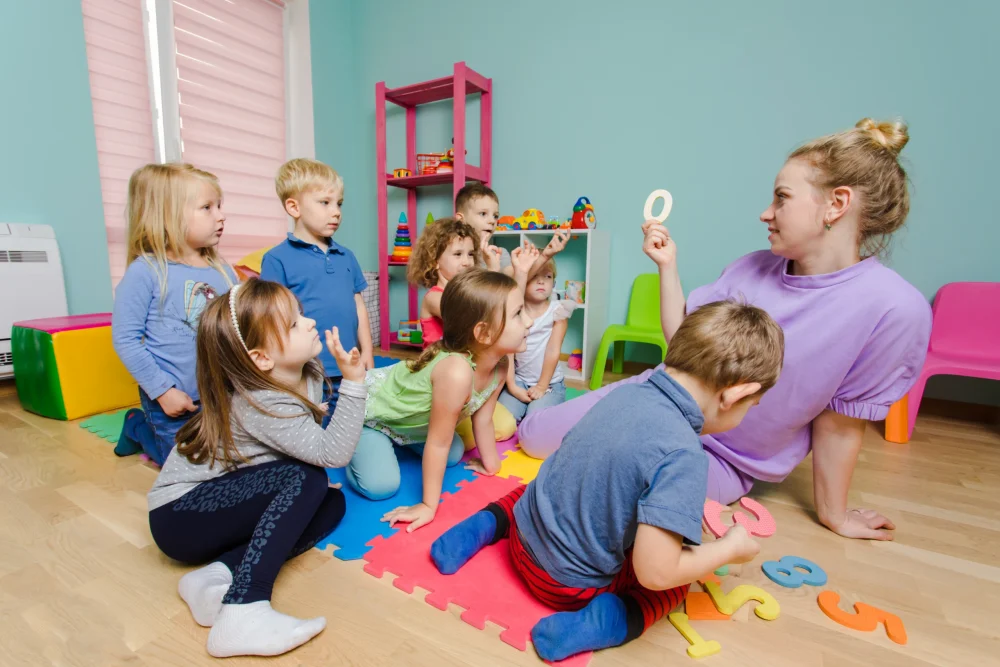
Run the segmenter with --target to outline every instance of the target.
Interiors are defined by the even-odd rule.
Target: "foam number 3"
[[[770,537],[776,533],[776,523],[768,511],[758,501],[745,497],[738,501],[742,507],[753,514],[754,518],[749,517],[738,511],[733,512],[733,523],[727,526],[722,519],[722,514],[728,507],[710,499],[706,499],[704,507],[704,519],[710,531],[717,537],[722,537],[732,525],[741,524],[751,535],[759,537]]]
[[[759,587],[744,584],[738,586],[727,594],[723,593],[719,584],[707,580],[702,582],[702,586],[711,597],[718,610],[724,614],[731,616],[737,610],[751,600],[755,600],[759,603],[754,611],[757,616],[764,620],[775,620],[780,615],[780,606],[774,597]]]
[[[687,649],[687,653],[690,657],[698,659],[713,655],[721,651],[721,646],[717,641],[713,640],[706,641],[698,634],[690,624],[688,616],[684,613],[677,612],[668,614],[669,621],[691,645]]]
[[[824,570],[816,564],[806,559],[795,556],[784,556],[778,561],[767,561],[762,564],[762,570],[767,577],[774,582],[787,588],[798,588],[804,584],[812,586],[821,586],[827,583],[828,578]]]
[[[873,631],[878,627],[879,623],[883,623],[889,639],[898,644],[905,645],[907,641],[907,635],[904,624],[900,618],[883,610],[861,602],[854,603],[854,608],[856,613],[852,614],[844,611],[839,608],[840,595],[828,590],[820,593],[818,597],[818,603],[821,610],[834,621],[844,626],[855,630],[869,632]]]

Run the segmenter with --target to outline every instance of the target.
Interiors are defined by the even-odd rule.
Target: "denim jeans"
[[[355,453],[345,472],[348,483],[358,493],[373,500],[381,500],[391,497],[398,491],[401,481],[399,463],[394,450],[395,444],[388,436],[372,428],[364,427],[361,434]],[[446,466],[451,467],[458,464],[466,451],[459,435],[455,434],[449,449]],[[418,443],[407,446],[422,454],[425,443]]]
[[[171,417],[164,412],[158,401],[152,399],[140,388],[140,401],[146,423],[135,427],[134,431],[135,439],[142,447],[144,452],[158,465],[162,466],[170,451],[174,447],[176,434],[179,430],[195,413],[187,412],[178,417]]]

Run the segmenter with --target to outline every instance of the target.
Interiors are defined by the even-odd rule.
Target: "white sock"
[[[309,641],[326,627],[326,619],[322,617],[306,620],[298,619],[273,610],[268,600],[245,604],[224,604],[208,636],[207,649],[210,655],[217,658],[246,655],[274,656],[285,653]]]
[[[187,603],[194,619],[199,625],[206,627],[212,626],[222,606],[222,600],[233,581],[232,574],[226,565],[217,561],[183,576],[178,585],[178,591],[183,600]]]

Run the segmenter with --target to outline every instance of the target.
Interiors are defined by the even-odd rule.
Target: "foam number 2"
[[[721,646],[717,641],[713,640],[706,641],[698,634],[690,624],[688,616],[684,613],[676,612],[668,614],[668,620],[681,634],[691,645],[686,649],[689,656],[696,659],[711,656],[721,651]]]
[[[839,607],[840,595],[828,590],[820,593],[818,597],[818,603],[821,610],[834,621],[844,626],[855,630],[869,632],[873,631],[878,627],[879,623],[883,623],[888,636],[893,642],[903,645],[907,644],[907,635],[904,624],[900,618],[883,610],[861,602],[854,603],[855,614],[842,611]]]
[[[784,556],[778,561],[767,561],[762,564],[762,569],[765,575],[774,582],[786,588],[798,588],[804,584],[812,586],[821,586],[827,583],[828,578],[824,570],[816,564],[803,558],[795,556]]]
[[[764,620],[774,620],[780,615],[780,606],[774,597],[759,587],[744,584],[738,586],[727,594],[723,593],[719,584],[709,580],[704,580],[702,585],[711,597],[718,610],[724,614],[731,616],[737,610],[751,600],[755,600],[759,603],[754,611],[757,616]]]
[[[776,533],[776,523],[768,511],[758,502],[750,498],[746,497],[739,500],[741,506],[752,513],[755,518],[748,517],[743,513],[737,511],[733,513],[733,524],[726,525],[722,519],[722,514],[728,507],[710,499],[706,499],[704,507],[704,519],[710,531],[717,537],[722,537],[732,525],[740,524],[752,535],[759,537],[770,537]]]

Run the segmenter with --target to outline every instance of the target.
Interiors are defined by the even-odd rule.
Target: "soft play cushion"
[[[11,341],[14,364],[15,383],[23,409],[51,418],[69,420],[122,408],[138,403],[138,386],[119,359],[112,345],[110,312],[16,322],[12,328]]]

